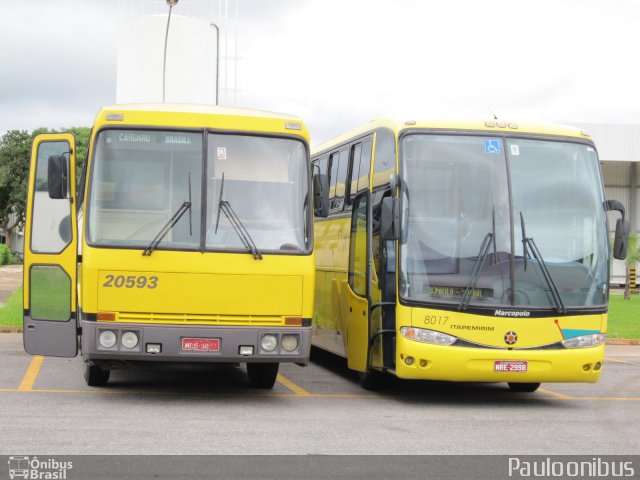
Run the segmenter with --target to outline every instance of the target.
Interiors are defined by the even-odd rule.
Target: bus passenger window
[[[335,196],[337,176],[339,161],[339,153],[336,152],[330,156],[329,167],[329,203],[331,210],[333,207]]]
[[[371,160],[372,142],[369,138],[366,141],[355,146],[354,153],[354,157],[351,175],[350,191],[349,200],[349,205],[352,204],[357,194],[368,189],[369,185],[369,173]]]
[[[390,129],[382,128],[376,132],[376,140],[373,187],[385,184],[389,181],[389,176],[395,172],[395,138]]]
[[[328,174],[328,156],[324,156],[319,159],[314,160],[314,165],[317,165],[319,171],[314,171],[314,173],[327,174]]]
[[[333,191],[334,193],[334,198],[330,205],[330,209],[334,212],[339,212],[344,209],[345,199],[345,188],[347,176],[349,153],[349,149],[340,151],[338,164],[336,170],[335,187]],[[334,171],[334,165],[332,162],[332,174]],[[331,180],[332,187],[334,184],[334,180]],[[338,157],[334,153],[334,157]]]
[[[347,197],[347,205],[352,205],[356,194],[358,190],[358,182],[360,167],[360,161],[362,148],[362,144],[358,143],[352,147],[351,173],[349,187],[349,194]]]

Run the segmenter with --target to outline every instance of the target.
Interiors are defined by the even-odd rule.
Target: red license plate
[[[208,352],[215,352],[219,351],[220,347],[220,339],[194,338],[182,338],[182,350],[185,351]]]
[[[528,361],[494,361],[494,371],[497,372],[523,373],[527,372],[528,368]]]

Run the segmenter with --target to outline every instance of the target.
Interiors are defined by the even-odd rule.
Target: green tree
[[[52,133],[56,131],[43,128],[39,128],[30,133],[25,130],[15,130],[9,131],[0,138],[0,226],[7,240],[12,231],[23,226],[26,218],[26,207],[31,145],[35,136],[41,133]],[[86,127],[75,127],[59,130],[72,133],[76,139],[76,179],[79,178],[86,154],[91,130]],[[12,222],[11,214],[15,216],[16,222]]]
[[[76,180],[78,181],[83,167],[89,143],[90,133],[91,135],[91,129],[87,127],[71,127],[73,128],[61,129],[61,131],[73,133],[76,143]]]
[[[32,137],[26,130],[12,130],[5,133],[0,140],[0,224],[6,240],[14,229],[21,227],[24,223],[26,207],[26,196],[29,171],[29,156]],[[11,214],[15,215],[16,223],[12,222]]]

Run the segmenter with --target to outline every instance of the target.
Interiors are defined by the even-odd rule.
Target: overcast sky
[[[239,21],[236,105],[296,114],[307,122],[314,144],[379,117],[421,118],[458,116],[488,118],[492,109],[499,117],[509,120],[640,124],[640,53],[640,1],[632,0],[238,0]],[[122,5],[134,0],[0,0],[0,134],[7,130],[46,127],[90,126],[100,105],[115,102],[117,23],[122,17]],[[183,0],[173,11],[177,15],[182,7],[199,0]],[[225,91],[221,101],[228,104],[234,96]],[[165,0],[140,0],[164,5]]]

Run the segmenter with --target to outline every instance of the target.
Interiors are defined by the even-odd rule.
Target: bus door
[[[32,146],[24,246],[24,346],[27,353],[64,357],[73,357],[77,355],[76,284],[77,272],[77,229],[75,199],[75,140],[71,133],[56,134],[41,134],[35,138]]]
[[[396,300],[396,255],[395,251],[396,239],[385,238],[381,231],[383,205],[394,205],[394,201],[388,189],[376,192],[373,196],[373,204],[372,213],[373,217],[372,246],[372,310],[371,314],[373,323],[376,327],[371,333],[380,337],[372,346],[382,347],[382,366],[386,369],[395,370]]]
[[[347,352],[349,368],[362,372],[374,368],[394,369],[395,354],[395,241],[381,241],[380,222],[380,215],[384,191],[378,191],[372,194],[365,193],[356,197],[353,207],[351,221],[349,260],[348,271],[349,293],[347,317]],[[369,201],[373,202],[373,208],[369,208]]]
[[[367,269],[368,259],[367,237],[368,215],[368,191],[356,196],[353,206],[351,221],[349,251],[348,276],[348,308],[346,313],[347,321],[346,337],[348,368],[362,372],[367,370],[369,335],[369,308],[367,283],[368,283]]]

